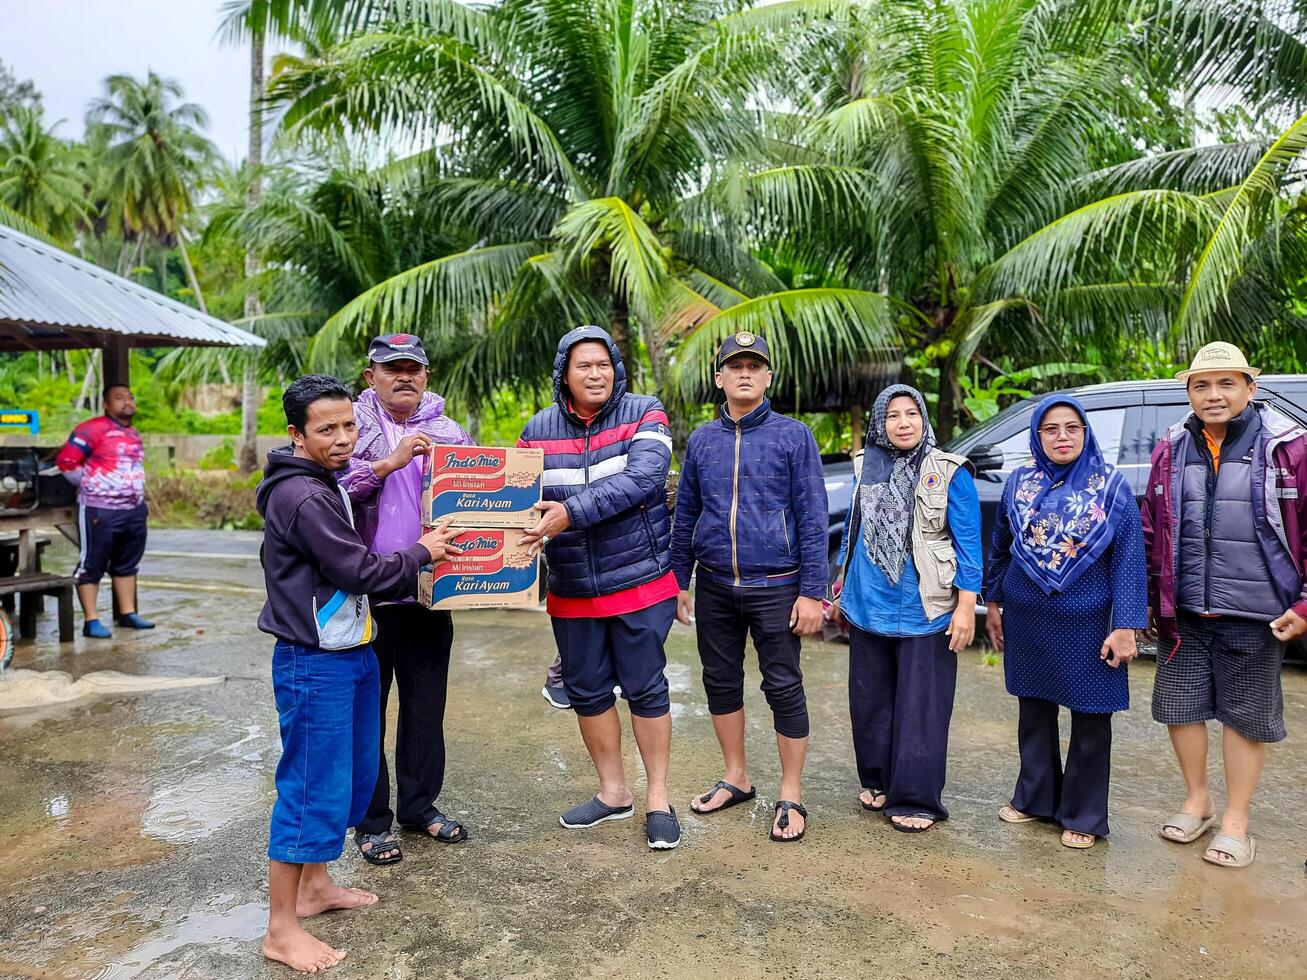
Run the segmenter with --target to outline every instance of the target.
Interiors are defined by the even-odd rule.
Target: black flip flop
[[[381,866],[388,865],[400,862],[403,857],[399,841],[388,832],[377,834],[366,834],[356,833],[354,839],[364,860],[371,864]],[[371,844],[371,850],[364,850],[363,844]]]
[[[795,811],[805,819],[804,829],[795,836],[791,837],[778,836],[774,829],[770,832],[769,836],[772,841],[780,843],[792,843],[802,840],[806,833],[808,821],[808,813],[802,804],[786,800],[780,800],[775,805],[775,811],[781,814],[776,826],[783,831],[789,826],[789,811]]]
[[[888,801],[886,792],[882,789],[866,788],[873,800],[877,797],[886,797],[886,802],[879,806],[875,806],[864,801],[859,797],[859,802],[864,810],[871,812],[879,813],[883,811]]]
[[[939,822],[939,818],[932,814],[926,813],[913,813],[909,814],[896,814],[895,816],[906,819],[920,819],[933,821],[928,826],[924,827],[912,827],[903,825],[894,821],[892,817],[890,819],[891,826],[897,831],[905,833],[922,833],[931,830]]]
[[[424,825],[405,825],[406,829],[422,834],[432,839],[445,844],[457,844],[468,840],[468,832],[460,822],[447,816],[437,809],[433,809],[433,817]],[[433,833],[427,828],[434,823],[441,823],[440,831]]]
[[[694,802],[706,803],[721,789],[727,790],[731,795],[730,799],[720,806],[709,810],[700,810],[692,805],[691,810],[698,815],[709,815],[755,799],[756,795],[756,787],[751,787],[747,792],[724,781],[718,781],[711,789],[704,794],[695,798]]]

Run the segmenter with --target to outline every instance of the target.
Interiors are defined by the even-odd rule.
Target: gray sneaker
[[[670,807],[668,811],[648,811],[646,815],[646,832],[649,848],[657,850],[668,850],[676,848],[680,842],[681,834],[679,825],[674,808]]]
[[[571,809],[559,817],[561,826],[570,829],[586,829],[596,826],[600,823],[612,820],[628,819],[634,815],[634,803],[622,807],[610,807],[596,796],[590,800]]]
[[[571,709],[571,704],[565,689],[562,685],[554,686],[549,686],[547,683],[541,690],[541,694],[549,703],[553,707],[559,709]]]

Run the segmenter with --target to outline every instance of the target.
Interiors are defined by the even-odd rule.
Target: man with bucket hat
[[[808,745],[809,721],[800,665],[801,635],[820,631],[827,578],[827,502],[819,450],[809,427],[772,410],[766,392],[772,380],[771,355],[764,337],[741,331],[724,340],[716,359],[715,383],[726,395],[719,417],[697,429],[688,441],[679,482],[671,548],[672,564],[679,583],[678,616],[684,624],[695,623],[705,689],[724,763],[724,778],[690,803],[696,813],[709,814],[752,800],[757,795],[746,767],[743,697],[746,638],[752,635],[781,760],[781,786],[770,836],[776,842],[794,842],[806,835],[807,812],[801,801],[800,781]],[[695,594],[689,591],[692,572],[695,576]]]
[[[392,682],[399,688],[395,757],[396,808],[391,810],[391,785],[383,744],[380,753],[377,782],[366,816],[355,829],[355,841],[364,859],[373,864],[392,864],[402,859],[399,841],[392,831],[392,821],[442,843],[459,843],[467,839],[467,830],[437,807],[446,765],[443,727],[453,627],[449,612],[425,609],[412,600],[375,604],[372,609],[379,631],[373,644],[381,674],[380,705],[383,743],[387,704]],[[355,409],[359,437],[350,466],[341,481],[354,506],[358,530],[372,552],[386,554],[409,546],[422,535],[422,465],[432,444],[471,445],[472,439],[458,423],[444,413],[444,398],[428,390],[429,361],[420,338],[410,333],[395,333],[374,337],[368,348],[369,364],[363,374],[368,387],[359,397]]]
[[[1150,614],[1159,630],[1159,650],[1152,706],[1154,720],[1167,725],[1188,793],[1182,807],[1158,829],[1163,839],[1184,845],[1199,840],[1219,818],[1207,780],[1208,720],[1221,721],[1228,802],[1204,859],[1221,867],[1246,867],[1255,859],[1256,841],[1249,833],[1249,808],[1264,765],[1266,744],[1285,738],[1280,670],[1285,644],[1307,634],[1307,591],[1302,573],[1307,556],[1307,430],[1269,405],[1254,402],[1258,372],[1235,346],[1219,342],[1204,346],[1177,379],[1185,384],[1193,413],[1171,427],[1155,449],[1142,513],[1148,557]]]

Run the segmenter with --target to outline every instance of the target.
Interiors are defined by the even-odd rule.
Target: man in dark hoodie
[[[618,685],[629,705],[633,729],[647,776],[646,835],[650,849],[671,849],[680,842],[680,830],[666,790],[671,727],[664,643],[675,615],[678,587],[669,557],[670,521],[665,485],[672,452],[666,413],[656,397],[627,393],[624,363],[610,335],[596,326],[582,326],[561,339],[554,365],[555,404],[534,416],[526,425],[518,445],[544,450],[543,519],[521,539],[537,550],[545,547],[549,565],[548,608],[561,658],[564,686],[599,777],[599,794],[560,816],[563,827],[584,828],[634,815],[634,798],[624,774],[614,687]]]
[[[258,628],[277,637],[271,667],[283,749],[276,773],[277,799],[272,812],[269,850],[269,923],[263,946],[265,956],[309,973],[338,963],[346,955],[305,932],[298,919],[333,909],[355,908],[376,903],[376,894],[337,885],[330,879],[324,864],[341,856],[346,829],[362,818],[375,787],[380,735],[378,665],[370,644],[375,632],[367,596],[396,600],[416,594],[419,567],[457,551],[446,543],[457,533],[438,527],[400,553],[373,555],[355,530],[349,500],[336,478],[348,465],[358,436],[349,392],[337,379],[315,374],[298,379],[284,392],[283,403],[292,445],[272,452],[255,498],[266,525],[262,553],[267,595]]]

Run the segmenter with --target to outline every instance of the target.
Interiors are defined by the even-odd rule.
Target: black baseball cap
[[[403,333],[395,334],[378,336],[370,342],[368,353],[369,361],[376,363],[383,363],[405,359],[414,361],[428,367],[429,361],[420,338],[414,335]]]
[[[743,354],[751,354],[759,358],[770,367],[770,358],[768,346],[765,340],[762,336],[746,331],[740,331],[727,338],[722,344],[717,355],[717,366],[719,370],[727,359]]]

